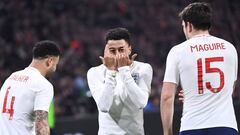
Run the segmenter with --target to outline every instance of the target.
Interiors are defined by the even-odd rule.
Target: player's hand
[[[179,97],[178,97],[181,102],[184,103],[184,92],[185,91],[181,90],[180,91],[178,94]]]
[[[117,70],[117,61],[116,56],[110,53],[108,48],[106,45],[104,52],[104,57],[100,56],[99,57],[104,65],[110,70]]]
[[[118,68],[121,67],[125,66],[129,66],[129,62],[130,60],[128,55],[125,51],[124,53],[121,53],[117,54],[117,62]]]
[[[129,59],[128,64],[129,67],[133,62],[137,56],[136,52],[135,55],[134,53],[131,57],[131,59]]]

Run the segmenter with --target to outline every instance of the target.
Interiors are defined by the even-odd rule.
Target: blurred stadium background
[[[151,64],[154,70],[152,89],[148,105],[145,109],[145,129],[146,135],[153,135],[162,133],[159,110],[159,95],[161,88],[165,67],[165,61],[168,53],[171,47],[184,41],[185,39],[182,29],[180,20],[178,18],[178,12],[188,4],[196,1],[192,0],[0,0],[0,85],[13,71],[22,69],[30,63],[31,59],[31,51],[33,44],[40,40],[50,39],[59,43],[63,52],[57,73],[50,79],[55,88],[55,95],[54,99],[56,124],[54,128],[56,135],[93,135],[97,134],[97,112],[95,104],[90,94],[86,79],[87,70],[91,67],[102,63],[97,57],[103,54],[104,42],[104,34],[108,29],[116,27],[127,27],[132,34],[134,45],[134,50],[138,55],[137,60]],[[240,0],[205,0],[212,4],[214,12],[213,26],[211,30],[212,34],[225,39],[234,44],[239,54],[240,48]],[[240,82],[238,81],[236,90],[233,95],[234,103],[238,120],[238,124],[240,127]],[[174,127],[175,133],[178,133],[182,104],[176,100],[176,114]]]

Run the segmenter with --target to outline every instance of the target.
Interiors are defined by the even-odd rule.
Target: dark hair
[[[121,40],[121,39],[125,40],[128,44],[129,45],[131,46],[132,45],[131,40],[131,36],[129,32],[126,28],[113,28],[115,29],[110,29],[107,33],[105,37],[105,41],[106,43],[110,40]]]
[[[194,28],[198,30],[206,30],[210,29],[211,25],[212,14],[212,10],[211,6],[207,3],[203,2],[198,2],[190,4],[186,7],[179,13],[179,17],[185,22],[185,24],[188,22],[192,23]]]
[[[58,44],[55,42],[47,40],[42,41],[38,42],[34,45],[33,50],[33,58],[36,59],[41,59],[46,58],[50,56],[60,56],[60,50]]]

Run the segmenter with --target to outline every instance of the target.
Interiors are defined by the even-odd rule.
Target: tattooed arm
[[[50,130],[48,124],[48,112],[40,110],[35,110],[37,111],[34,111],[35,124],[35,128],[37,129],[35,129],[36,135],[50,135]]]

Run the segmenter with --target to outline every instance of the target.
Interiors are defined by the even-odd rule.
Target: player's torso
[[[143,126],[142,128],[143,122],[143,114],[143,110],[135,111],[137,110],[129,107],[130,106],[134,107],[134,105],[129,96],[126,88],[125,85],[120,76],[117,72],[116,77],[117,84],[114,90],[114,100],[110,110],[109,113],[105,113],[99,112],[99,120],[100,126],[104,126],[100,128],[100,132],[106,132],[101,130],[101,128],[106,128],[105,125],[112,127],[111,129],[109,128],[108,127],[109,131],[105,131],[108,133],[113,132],[111,133],[117,132],[128,135],[129,134],[142,134],[143,132]],[[131,66],[130,67],[131,74],[134,79],[134,80],[138,85],[141,75],[143,74],[145,66],[144,63],[139,62],[135,61],[133,65]],[[104,79],[104,75],[103,73],[102,79]]]
[[[184,91],[185,97],[183,114],[182,123],[182,129],[186,128],[207,126],[212,125],[229,125],[228,121],[234,119],[231,115],[233,112],[232,102],[231,97],[233,89],[234,82],[236,78],[237,62],[237,57],[235,49],[231,44],[221,39],[212,36],[202,35],[201,36],[195,37],[187,41],[180,45],[181,49],[179,52],[179,62],[178,67],[180,75],[180,80],[182,88]],[[216,116],[225,117],[227,122],[220,123],[223,121],[215,120]],[[232,123],[230,122],[230,125],[235,125]]]
[[[4,125],[2,126],[1,124],[0,131],[1,135],[3,133],[2,132],[7,135],[10,134],[16,135],[20,134],[24,134],[28,135],[33,129],[33,117],[32,115],[34,106],[35,92],[33,91],[35,82],[38,78],[39,77],[35,73],[30,70],[24,69],[26,70],[19,71],[12,74],[4,83],[1,89],[0,96],[0,107],[1,111],[0,118],[1,116],[1,121],[0,123]],[[38,82],[41,83],[41,81]]]
[[[115,89],[114,87],[114,91],[115,103],[117,108],[122,108],[118,106],[121,104],[122,104],[122,107],[127,107],[123,104],[130,102],[126,101],[129,97],[127,90],[127,89],[124,82],[123,82],[121,77],[120,76],[119,72],[116,73],[116,78],[115,78],[117,83]],[[144,73],[145,75],[146,69],[145,71],[146,66],[145,63],[140,62],[136,61],[134,61],[134,62],[130,67],[130,69],[131,75],[138,86],[140,79]],[[102,83],[104,83],[104,79],[106,75],[106,72],[107,68],[105,66],[101,65],[102,66],[96,67],[95,72],[98,72],[95,74],[98,74],[98,79],[100,79]]]

